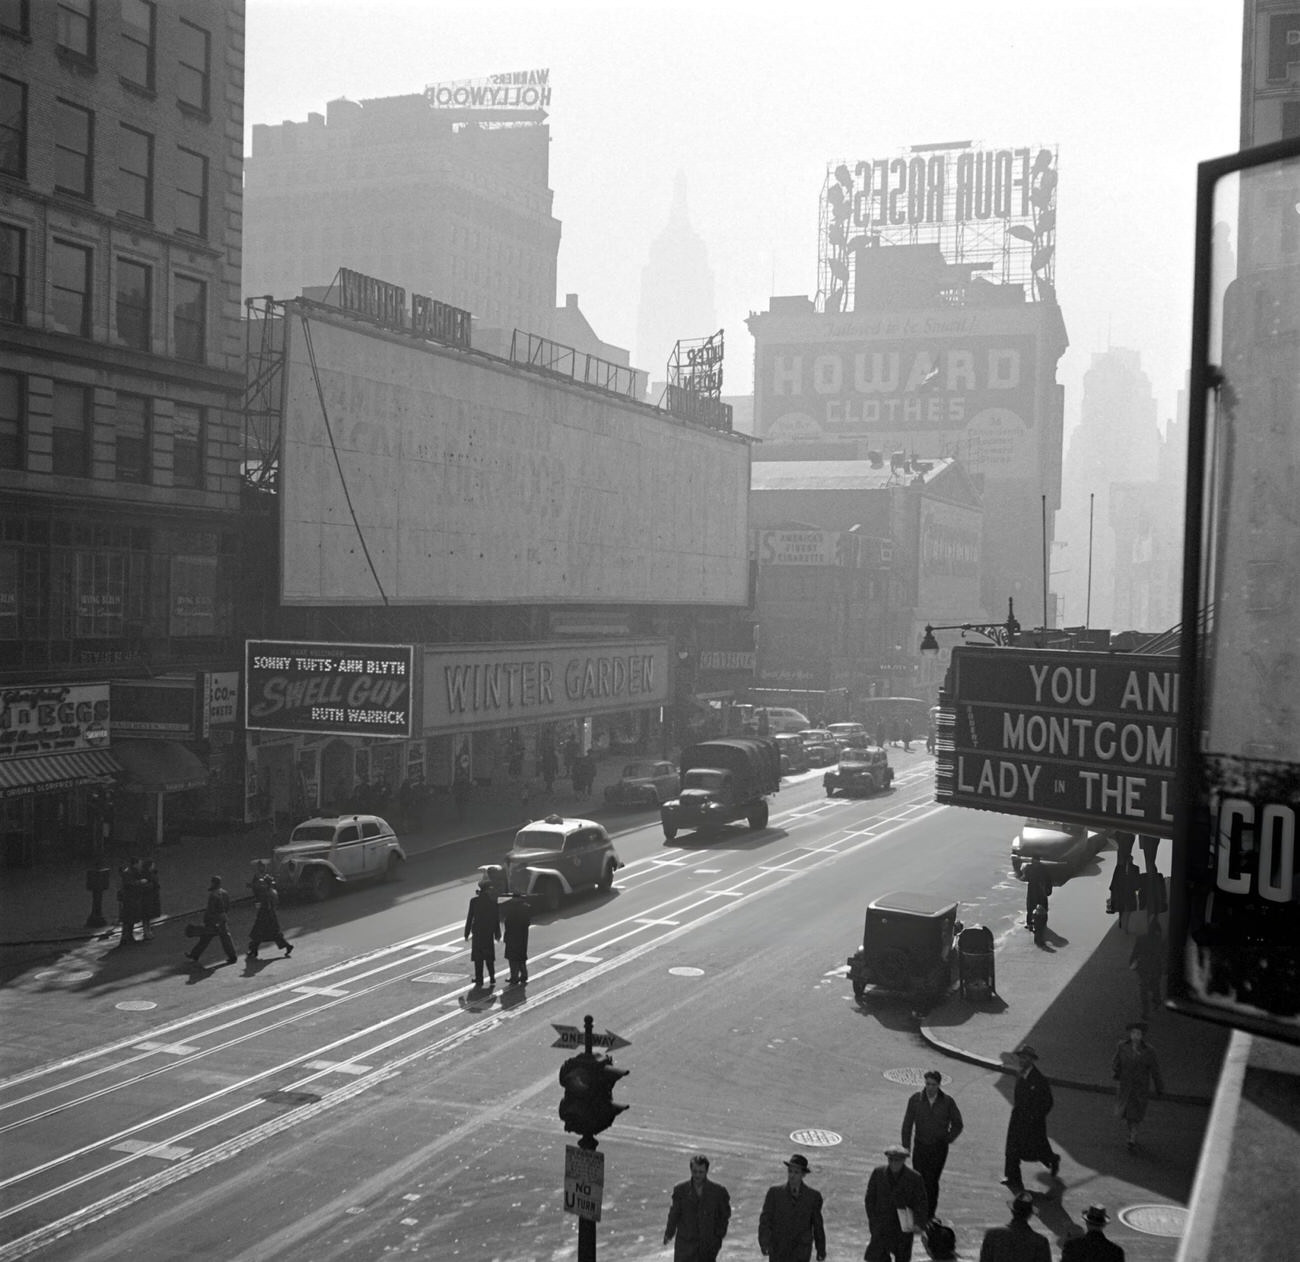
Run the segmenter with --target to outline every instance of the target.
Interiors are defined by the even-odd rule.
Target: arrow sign
[[[574,1026],[553,1023],[553,1028],[560,1037],[550,1046],[568,1050],[585,1048],[585,1040],[583,1031]],[[593,1033],[591,1037],[592,1047],[601,1047],[611,1050],[632,1046],[629,1041],[606,1029],[604,1034]]]
[[[629,1041],[607,1030],[603,1035],[592,1033],[592,1047],[601,1047],[614,1050],[631,1046]]]

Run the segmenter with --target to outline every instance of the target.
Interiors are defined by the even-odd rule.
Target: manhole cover
[[[123,1001],[115,1005],[118,1010],[127,1011],[146,1011],[151,1010],[157,1007],[156,1003],[152,1001],[142,1000],[130,1000]]]
[[[842,1143],[842,1136],[832,1131],[817,1129],[804,1129],[793,1132],[790,1137],[795,1144],[808,1147],[834,1146]]]
[[[912,1086],[920,1088],[924,1086],[924,1074],[929,1071],[914,1067],[905,1067],[883,1071],[882,1075],[885,1079],[898,1084]],[[940,1084],[952,1082],[951,1076],[942,1075]]]
[[[1119,1219],[1132,1229],[1147,1234],[1159,1236],[1179,1238],[1184,1234],[1188,1212],[1185,1207],[1167,1204],[1146,1204],[1123,1208],[1118,1215]]]
[[[682,977],[694,977],[701,976],[705,973],[703,969],[686,966],[672,967],[668,970],[670,975]]]
[[[50,983],[58,983],[71,984],[91,979],[94,975],[93,971],[87,970],[72,970],[53,969],[44,970],[33,975],[35,980]]]

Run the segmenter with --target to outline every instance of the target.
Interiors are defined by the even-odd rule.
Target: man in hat
[[[479,881],[476,893],[470,901],[464,933],[465,940],[469,940],[472,934],[471,954],[475,975],[475,989],[483,990],[483,970],[486,963],[489,975],[489,988],[495,987],[495,942],[501,939],[502,935],[497,899],[491,882],[485,878]]]
[[[826,1255],[826,1241],[822,1213],[823,1198],[821,1193],[803,1183],[810,1169],[807,1159],[801,1154],[795,1154],[786,1162],[787,1178],[785,1183],[772,1186],[767,1191],[759,1220],[758,1239],[761,1254],[775,1262],[809,1262],[815,1245],[818,1262],[824,1262]]]
[[[908,1149],[901,1145],[891,1145],[883,1151],[888,1163],[873,1169],[866,1186],[865,1201],[870,1237],[864,1256],[867,1262],[910,1262],[915,1231],[920,1230],[931,1216],[924,1181],[916,1171],[907,1167]]]
[[[1006,1226],[990,1228],[985,1232],[978,1262],[1051,1262],[1051,1248],[1047,1237],[1030,1227],[1029,1220],[1033,1213],[1034,1203],[1032,1194],[1021,1190],[1010,1203],[1012,1217]]]
[[[963,1131],[963,1119],[955,1100],[941,1090],[942,1074],[937,1069],[924,1073],[924,1089],[912,1095],[907,1104],[901,1130],[901,1142],[904,1149],[911,1148],[914,1169],[925,1183],[930,1217],[937,1215],[940,1180],[947,1158],[950,1145]]]
[[[1125,1038],[1119,1041],[1112,1062],[1112,1074],[1117,1086],[1116,1114],[1127,1126],[1127,1149],[1132,1152],[1137,1146],[1138,1127],[1144,1119],[1152,1091],[1158,1097],[1163,1094],[1163,1084],[1159,1064],[1154,1050],[1145,1040],[1147,1022],[1140,1020],[1128,1022]]]
[[[238,954],[228,928],[228,917],[231,901],[228,892],[224,890],[221,876],[215,875],[210,878],[207,901],[203,917],[203,930],[186,958],[197,964],[202,954],[214,938],[219,938],[229,964],[237,964]]]
[[[1062,1246],[1061,1262],[1124,1262],[1126,1252],[1119,1246],[1105,1237],[1104,1228],[1109,1220],[1105,1207],[1098,1204],[1089,1205],[1081,1217],[1086,1229],[1084,1234],[1068,1238]]]
[[[715,1262],[726,1234],[731,1212],[729,1193],[725,1187],[708,1179],[709,1158],[700,1152],[690,1158],[690,1179],[674,1186],[663,1242],[665,1246],[675,1238],[673,1262]]]
[[[1054,1180],[1058,1174],[1061,1157],[1052,1149],[1047,1135],[1046,1120],[1054,1102],[1050,1082],[1037,1067],[1038,1054],[1032,1046],[1024,1044],[1015,1051],[1019,1066],[1005,1144],[1004,1183],[1016,1193],[1023,1190],[1020,1168],[1021,1160],[1038,1161],[1045,1165]]]
[[[528,979],[527,962],[529,931],[531,920],[531,904],[525,895],[509,892],[501,909],[504,954],[510,968],[508,986],[525,985]]]
[[[291,956],[294,948],[285,938],[278,917],[279,895],[275,880],[265,859],[257,859],[254,864],[254,874],[248,883],[256,908],[255,918],[250,930],[246,958],[249,962],[258,960],[258,950],[263,942],[276,942],[287,958]]]

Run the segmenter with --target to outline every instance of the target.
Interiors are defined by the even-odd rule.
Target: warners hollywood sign
[[[406,291],[401,287],[346,268],[339,268],[337,280],[340,309],[373,320],[382,326],[448,345],[469,349],[471,336],[471,313],[419,294],[411,294],[408,314]]]
[[[532,69],[491,75],[480,79],[455,81],[426,87],[424,95],[431,106],[442,109],[543,109],[551,106],[551,87],[549,83],[549,69]]]
[[[941,741],[936,774],[936,800],[955,805],[1167,836],[1173,825],[1178,679],[1176,658],[966,646],[953,649],[945,706],[954,714],[950,749]]]

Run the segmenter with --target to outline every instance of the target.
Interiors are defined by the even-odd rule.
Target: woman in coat
[[[483,989],[483,970],[486,963],[489,975],[489,986],[495,986],[495,942],[500,940],[502,935],[497,898],[490,882],[485,879],[479,882],[477,893],[471,898],[464,933],[465,939],[471,939],[471,959],[474,965],[476,989]]]
[[[1163,1084],[1155,1051],[1145,1041],[1146,1023],[1141,1021],[1129,1022],[1126,1038],[1119,1042],[1112,1062],[1112,1074],[1117,1083],[1116,1115],[1125,1122],[1127,1129],[1127,1148],[1131,1151],[1136,1148],[1138,1127],[1144,1118],[1152,1090],[1158,1096],[1163,1095]]]

